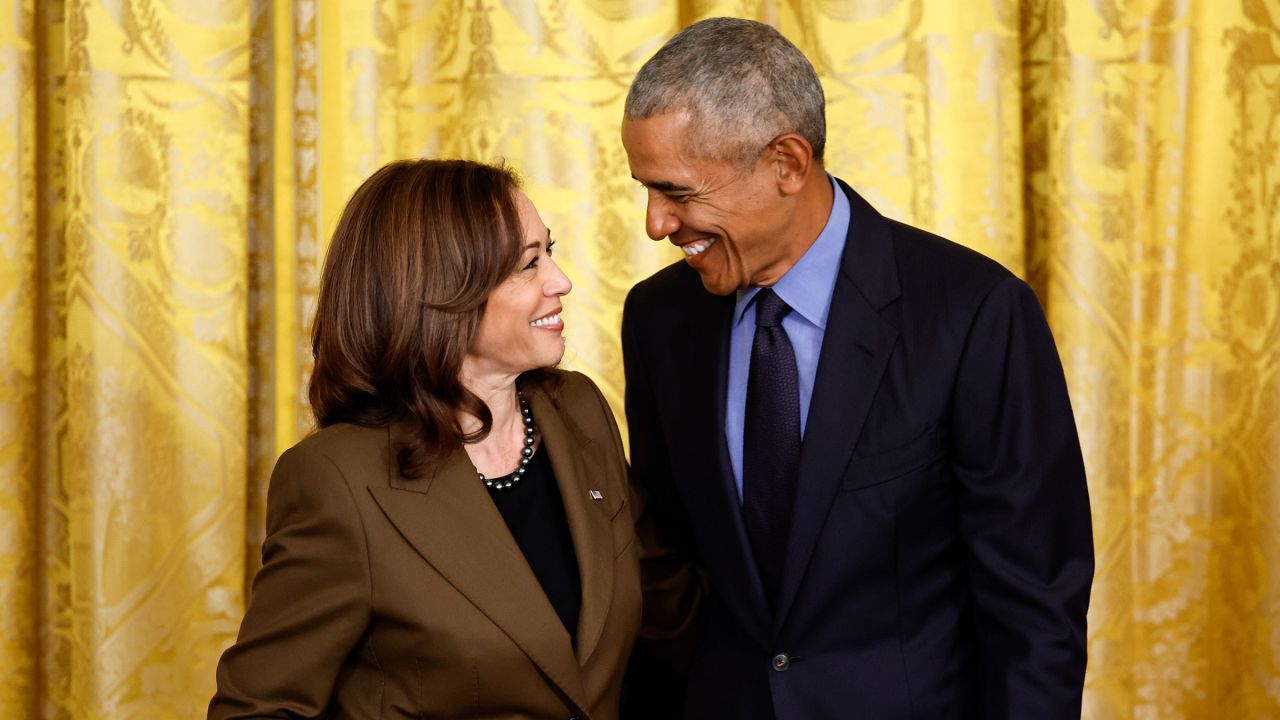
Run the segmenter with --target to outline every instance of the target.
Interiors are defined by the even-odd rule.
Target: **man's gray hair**
[[[688,112],[691,119],[687,150],[699,157],[728,161],[743,168],[752,166],[773,137],[795,131],[810,143],[816,160],[822,162],[826,134],[824,91],[815,71],[801,51],[774,28],[755,21],[724,17],[707,19],[691,25],[670,39],[638,72],[627,96],[624,113],[626,119],[642,119],[673,112]]]

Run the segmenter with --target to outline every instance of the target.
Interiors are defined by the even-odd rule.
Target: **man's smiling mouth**
[[[681,249],[687,257],[692,257],[698,255],[710,248],[716,242],[716,238],[710,238],[697,241],[681,246]]]

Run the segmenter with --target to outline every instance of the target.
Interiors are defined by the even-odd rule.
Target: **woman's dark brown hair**
[[[524,245],[515,199],[519,179],[506,167],[455,160],[411,160],[392,163],[378,170],[353,193],[334,232],[321,277],[313,336],[314,371],[309,384],[309,400],[320,428],[343,422],[379,428],[404,419],[415,429],[396,454],[399,471],[407,477],[417,477],[428,460],[488,434],[493,420],[485,403],[461,385],[459,376],[463,358],[478,329],[488,295],[516,270]],[[457,421],[459,411],[479,418],[482,428],[467,436]],[[521,377],[522,384],[546,379]]]

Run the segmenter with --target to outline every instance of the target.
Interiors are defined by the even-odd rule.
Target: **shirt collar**
[[[817,238],[801,257],[772,288],[776,294],[795,312],[817,328],[825,329],[830,303],[849,226],[851,211],[848,198],[832,177],[828,175],[833,188],[834,200],[827,222]],[[747,309],[760,287],[746,287],[738,290],[735,306],[735,323],[741,323]]]

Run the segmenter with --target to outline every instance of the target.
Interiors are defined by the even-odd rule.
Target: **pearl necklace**
[[[493,479],[488,478],[482,473],[477,472],[479,478],[490,491],[500,491],[512,488],[521,481],[532,456],[536,430],[528,403],[522,393],[518,392],[524,431],[523,445],[519,464],[514,473],[503,478]]]

